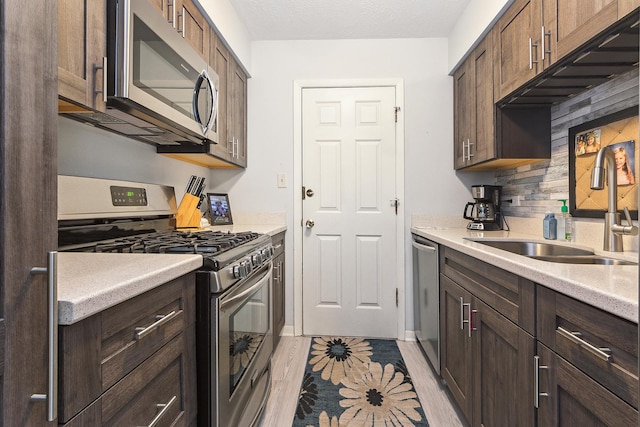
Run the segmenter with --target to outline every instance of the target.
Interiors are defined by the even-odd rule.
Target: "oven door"
[[[251,425],[260,413],[268,396],[270,385],[270,359],[273,348],[272,341],[271,282],[272,264],[268,263],[242,282],[220,297],[212,299],[212,309],[218,312],[217,339],[218,376],[216,381],[212,380],[211,386],[217,388],[218,394],[217,425],[222,426],[240,425],[240,420],[249,420]]]

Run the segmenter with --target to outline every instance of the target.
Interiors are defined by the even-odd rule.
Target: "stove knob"
[[[259,253],[255,253],[257,254],[252,255],[251,259],[252,261],[252,265],[254,266],[258,266],[262,264],[263,260],[263,258],[261,254]]]
[[[244,278],[245,277],[250,274],[253,270],[251,263],[249,260],[245,260],[240,263],[241,267],[245,268],[244,269],[245,274]]]
[[[246,273],[244,268],[240,265],[237,265],[233,267],[233,274],[234,278],[239,279],[246,277]]]

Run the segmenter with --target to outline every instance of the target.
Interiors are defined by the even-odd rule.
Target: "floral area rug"
[[[332,337],[313,337],[292,427],[318,426],[322,427],[371,426],[429,426],[397,345],[395,341],[358,338]]]

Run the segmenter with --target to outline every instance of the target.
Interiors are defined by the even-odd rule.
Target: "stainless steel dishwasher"
[[[415,334],[417,340],[435,371],[440,374],[440,351],[439,316],[439,253],[437,244],[413,233],[413,278],[414,324]]]

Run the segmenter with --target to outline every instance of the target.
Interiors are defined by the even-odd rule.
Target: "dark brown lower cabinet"
[[[196,422],[195,311],[194,273],[190,273],[73,324],[60,327],[59,366],[59,403],[58,418],[59,424],[69,427],[92,426],[110,426],[165,425],[188,427]]]
[[[473,353],[474,363],[473,381],[474,389],[473,426],[535,426],[535,412],[532,404],[533,364],[535,341],[533,337],[487,305],[474,298],[471,307],[471,326],[474,343]]]
[[[465,306],[463,301],[471,302],[471,294],[460,287],[447,277],[441,274],[440,289],[440,309],[441,347],[441,374],[458,405],[467,420],[472,420],[473,400],[473,372],[472,341],[469,337],[462,318]]]
[[[624,427],[638,425],[638,325],[457,251],[441,246],[440,257],[440,285],[441,375],[469,425],[489,427],[514,426],[599,426]]]
[[[475,426],[535,426],[535,414],[533,406],[533,361],[535,342],[533,337],[463,288],[445,276],[441,276],[441,297],[442,375],[452,394],[470,425]]]
[[[537,375],[539,380],[537,390],[539,394],[538,421],[538,426],[616,426],[623,427],[637,425],[638,413],[635,409],[563,358],[542,344],[538,343],[539,366]]]
[[[282,330],[285,323],[285,241],[285,232],[282,232],[272,237],[274,249],[273,268],[272,278],[273,284],[273,345],[274,351],[279,342]]]

